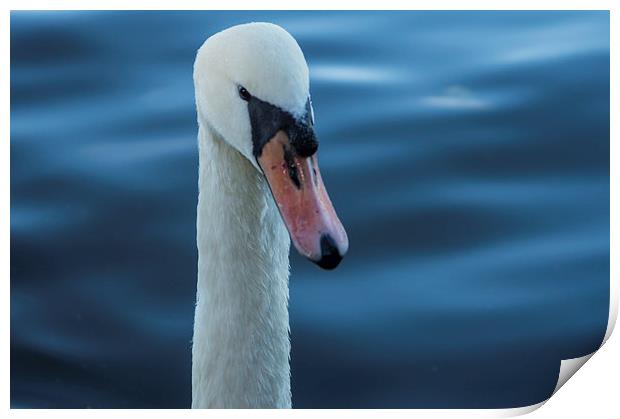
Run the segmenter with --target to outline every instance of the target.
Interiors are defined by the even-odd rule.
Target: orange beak
[[[320,174],[316,153],[308,157],[301,157],[291,145],[288,135],[280,129],[264,146],[257,160],[265,175],[272,193],[294,245],[301,254],[325,269],[333,269],[338,265],[348,249],[348,238],[343,226],[337,216],[327,193]]]

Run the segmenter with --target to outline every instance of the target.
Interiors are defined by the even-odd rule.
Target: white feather
[[[198,51],[194,71],[199,130],[199,195],[197,213],[198,279],[193,343],[192,386],[192,408],[283,408],[291,406],[289,355],[290,351],[288,310],[289,236],[271,195],[269,188],[252,155],[251,132],[247,106],[238,96],[238,85],[242,85],[252,94],[295,114],[303,113],[309,93],[308,69],[302,53],[295,40],[279,26],[263,23],[254,23],[230,28],[209,38]]]

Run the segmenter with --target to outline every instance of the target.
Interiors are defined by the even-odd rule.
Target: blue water
[[[196,275],[197,132],[191,68],[196,50],[208,36],[231,25],[249,21],[272,21],[294,34],[309,61],[323,177],[350,239],[350,253],[337,270],[325,273],[293,253],[291,283],[292,390],[294,407],[514,407],[538,402],[549,396],[555,385],[561,359],[584,355],[599,347],[608,318],[609,244],[609,18],[608,12],[12,12],[11,17],[11,401],[12,407],[189,407],[192,328]]]

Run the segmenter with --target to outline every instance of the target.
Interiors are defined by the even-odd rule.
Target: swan
[[[317,156],[318,141],[314,129],[314,118],[309,90],[309,70],[300,47],[291,35],[279,26],[268,23],[251,23],[231,27],[208,38],[197,52],[193,72],[197,113],[199,162],[197,220],[198,274],[192,350],[192,408],[290,408],[291,404],[289,355],[290,351],[288,305],[289,249],[291,240],[299,253],[325,269],[334,269],[348,250],[348,238],[327,194],[319,170]]]

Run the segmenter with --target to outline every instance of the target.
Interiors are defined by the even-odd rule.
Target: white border
[[[520,1],[469,0],[465,2],[458,0],[384,0],[380,2],[373,2],[366,0],[359,0],[353,3],[341,0],[331,1],[327,0],[299,1],[293,2],[289,0],[263,0],[258,3],[247,0],[229,0],[218,3],[208,3],[202,0],[179,0],[175,1],[165,0],[112,0],[108,1],[94,0],[90,1],[85,5],[83,1],[73,0],[57,0],[53,2],[42,0],[10,0],[6,2],[11,10],[29,9],[36,10],[170,10],[281,10],[438,10],[591,10],[613,10],[613,0],[524,0]]]
[[[2,158],[0,165],[3,174],[0,188],[3,196],[2,251],[2,264],[5,274],[5,319],[1,326],[5,344],[2,361],[5,373],[1,386],[6,412],[13,416],[23,416],[82,417],[86,412],[79,410],[9,410],[10,402],[9,372],[10,312],[10,200],[10,144],[6,139],[10,139],[10,76],[9,72],[10,24],[10,10],[33,9],[38,10],[105,9],[126,10],[208,9],[217,10],[248,9],[271,9],[312,10],[349,9],[348,4],[343,2],[320,0],[298,2],[265,0],[260,2],[260,7],[248,1],[228,0],[220,4],[185,0],[168,1],[162,0],[138,1],[119,0],[79,2],[73,0],[47,1],[43,0],[11,1],[2,3],[8,5],[2,18],[4,33],[0,45],[5,60],[2,74],[5,96],[1,106],[5,116],[3,126],[5,140],[1,142]],[[605,341],[609,339],[617,318],[618,306],[619,251],[617,246],[620,184],[618,164],[617,124],[612,121],[618,120],[618,92],[617,75],[619,70],[617,53],[618,25],[619,20],[613,1],[541,0],[501,1],[479,0],[394,1],[384,0],[379,3],[382,9],[438,10],[442,9],[465,10],[569,10],[576,9],[599,10],[611,10],[611,116],[610,169],[610,261],[610,278],[616,278],[611,283],[609,320]],[[475,418],[504,417],[528,413],[542,404],[517,409],[479,410],[329,410],[313,411],[308,410],[278,411],[215,411],[205,412],[185,410],[90,410],[88,416],[125,418],[140,415],[163,417],[169,414],[178,415],[241,416],[245,415],[275,417],[292,415],[314,417],[318,414],[375,418],[375,414],[405,417],[470,417]],[[597,412],[596,418],[614,417],[617,412],[614,385],[619,369],[619,345],[613,342],[611,349],[607,344],[598,357],[605,360],[605,365],[598,361],[597,370],[587,368],[592,381],[586,387],[583,380],[579,386],[568,384],[566,392],[578,388],[582,390],[571,398],[563,397],[565,405],[553,402],[555,412],[544,413],[547,409],[540,410],[535,414],[541,417],[581,417],[587,412]],[[565,363],[560,377],[568,379],[591,355]],[[377,5],[366,1],[358,1],[352,4],[362,9],[377,9]],[[594,400],[598,404],[589,407],[587,400]],[[608,396],[603,399],[595,397],[606,392]],[[608,376],[607,371],[612,371],[615,376]],[[552,399],[558,399],[564,390]]]

